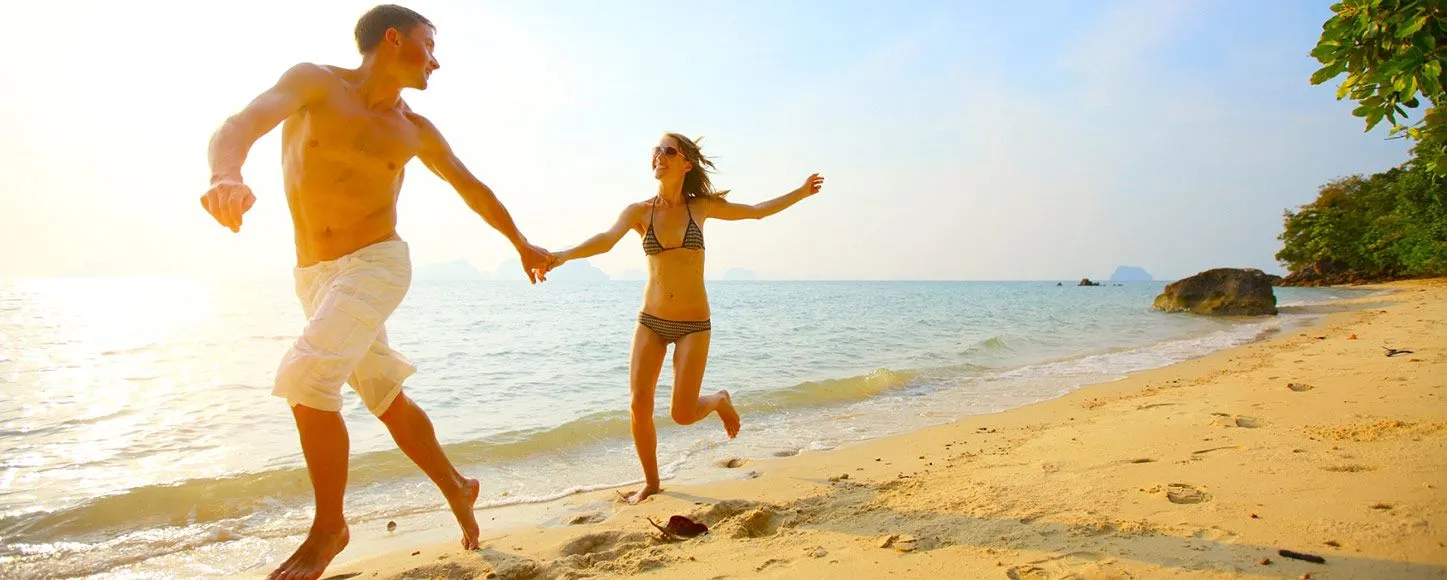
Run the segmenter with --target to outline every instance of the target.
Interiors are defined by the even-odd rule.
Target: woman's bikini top
[[[654,214],[657,204],[656,200],[650,208],[650,221],[642,243],[645,254],[650,256],[666,251],[681,249],[704,250],[704,243],[702,231],[693,219],[686,199],[684,206],[688,212],[689,220],[684,233],[682,245],[671,248],[665,248],[659,241],[654,228]]]

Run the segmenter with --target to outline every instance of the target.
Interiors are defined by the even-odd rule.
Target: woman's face
[[[681,181],[684,177],[693,167],[692,163],[687,160],[683,154],[679,143],[672,137],[665,135],[659,141],[652,151],[651,163],[656,179],[664,181]]]

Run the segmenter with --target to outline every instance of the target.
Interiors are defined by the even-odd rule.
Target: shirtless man
[[[253,143],[282,122],[284,185],[294,226],[297,259],[295,288],[309,322],[278,368],[273,394],[289,401],[315,496],[315,516],[307,539],[270,577],[316,579],[349,541],[342,505],[348,469],[349,438],[341,413],[341,385],[347,382],[388,429],[401,450],[439,487],[462,529],[462,545],[468,549],[477,549],[479,530],[472,510],[480,489],[477,480],[464,478],[444,455],[428,416],[402,392],[402,382],[416,370],[408,359],[388,346],[384,324],[411,285],[409,249],[396,233],[396,205],[406,164],[414,157],[455,188],[468,205],[513,244],[532,283],[542,278],[550,253],[527,242],[493,192],[468,171],[430,121],[413,112],[399,96],[403,88],[425,89],[431,73],[440,67],[433,55],[435,26],[413,10],[384,4],[361,16],[354,33],[364,62],[356,70],[300,63],[220,127],[210,142],[211,187],[200,201],[217,222],[237,233],[255,198],[239,173]]]

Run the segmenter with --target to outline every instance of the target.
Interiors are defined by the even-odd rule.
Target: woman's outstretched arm
[[[714,219],[729,220],[760,219],[773,215],[818,192],[822,187],[824,178],[816,173],[810,175],[801,187],[783,195],[755,204],[736,204],[720,198],[713,198],[708,205],[707,216]]]
[[[611,250],[616,244],[633,226],[639,214],[642,203],[628,205],[618,217],[617,221],[607,230],[593,236],[572,248],[554,253],[555,261],[550,265],[550,269],[558,266],[567,261],[585,258],[605,253]]]

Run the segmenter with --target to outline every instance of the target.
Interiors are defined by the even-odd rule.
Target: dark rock
[[[1078,285],[1079,286],[1099,286],[1100,283],[1094,282],[1087,278],[1082,278]]]
[[[1218,268],[1206,271],[1170,284],[1155,300],[1153,306],[1157,310],[1172,312],[1188,312],[1211,315],[1277,315],[1276,301],[1270,278],[1259,269]]]

